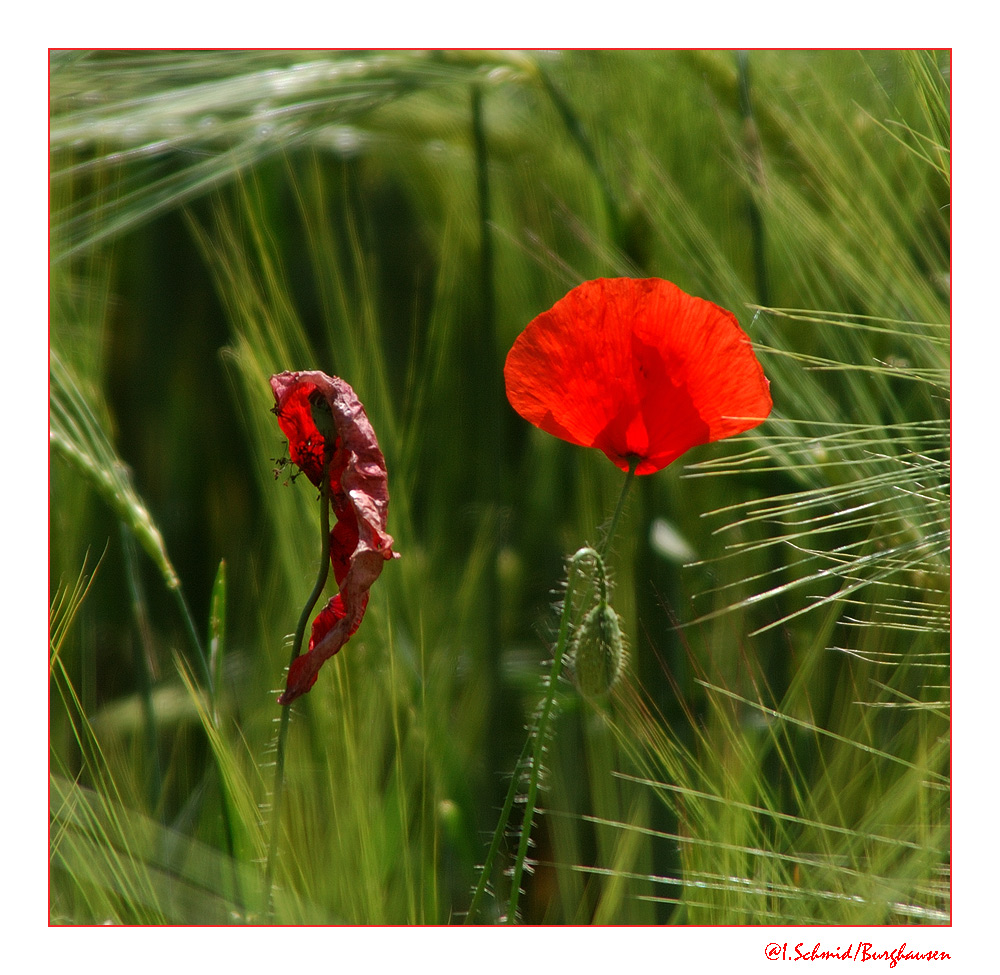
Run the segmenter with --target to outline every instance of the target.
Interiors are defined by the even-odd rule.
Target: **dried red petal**
[[[311,688],[323,663],[337,652],[359,628],[367,605],[370,588],[380,574],[384,561],[399,556],[392,550],[393,538],[386,532],[388,497],[386,464],[365,411],[352,388],[344,380],[316,371],[285,372],[270,378],[278,421],[289,442],[289,457],[317,487],[322,479],[325,438],[315,420],[328,409],[332,424],[326,435],[335,435],[335,450],[330,468],[330,501],[336,522],[331,532],[331,562],[340,591],[314,620],[308,652],[298,657],[290,668],[285,691],[277,701],[286,705]]]
[[[666,280],[617,278],[586,281],[528,324],[507,355],[504,373],[509,401],[521,416],[550,434],[579,445],[601,449],[621,470],[629,470],[630,457],[638,457],[637,474],[647,474],[662,469],[690,448],[749,430],[767,418],[772,406],[768,383],[748,339],[732,313],[688,294]]]
[[[316,646],[324,641],[327,635],[339,625],[348,615],[341,595],[339,592],[329,600],[326,606],[314,620],[312,626],[308,652],[296,658],[291,664],[286,684],[286,691],[279,699],[279,703],[286,704],[310,690],[317,678],[319,669],[328,657],[323,657],[313,652]],[[362,596],[360,611],[352,616],[352,622],[344,627],[346,635],[337,648],[345,643],[358,630],[368,602],[369,594],[366,590]],[[342,631],[338,631],[337,640],[342,635]]]

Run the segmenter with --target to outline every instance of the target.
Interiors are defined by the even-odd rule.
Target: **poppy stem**
[[[589,559],[599,565],[602,557],[590,546],[579,549],[569,562],[566,587],[557,640],[544,698],[539,707],[537,720],[529,740],[533,739],[530,763],[527,767],[528,783],[518,848],[512,870],[511,891],[506,920],[508,924],[516,923],[523,873],[528,851],[540,784],[543,760],[549,734],[549,725],[556,707],[556,692],[571,629],[570,620],[573,613],[574,595],[577,572],[581,563]],[[501,824],[505,830],[506,822],[502,820]],[[519,777],[515,769],[515,781]]]
[[[569,560],[566,587],[557,638],[550,672],[545,683],[545,692],[537,712],[537,718],[516,765],[505,802],[466,917],[466,923],[476,923],[480,906],[492,874],[492,867],[507,826],[522,775],[526,775],[528,780],[518,847],[511,873],[511,888],[506,918],[508,924],[517,923],[521,887],[540,784],[541,769],[553,715],[557,707],[556,692],[570,635],[577,575],[580,564],[590,559],[594,563],[599,596],[603,604],[607,602],[607,586],[604,568],[604,557],[618,526],[640,457],[630,454],[629,467],[613,516],[603,540],[598,548],[583,547]]]
[[[334,451],[325,448],[321,482],[321,549],[320,570],[315,584],[300,615],[292,646],[290,665],[299,657],[306,626],[313,609],[326,584],[330,565],[330,468]],[[290,713],[290,706],[284,706],[281,713],[276,748],[274,787],[272,793],[271,828],[264,880],[264,911],[273,921],[274,913],[272,899],[274,868],[276,860],[283,790],[285,750]]]
[[[641,458],[637,455],[631,453],[628,458],[629,462],[629,468],[613,515],[606,533],[597,550],[602,560],[607,553],[612,539],[616,531],[630,488],[635,476],[636,469]]]

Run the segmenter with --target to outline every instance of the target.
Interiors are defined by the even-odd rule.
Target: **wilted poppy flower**
[[[334,438],[330,472],[330,502],[336,521],[330,533],[330,561],[340,590],[313,621],[308,652],[297,657],[290,667],[285,691],[277,701],[284,705],[310,690],[323,663],[339,651],[360,625],[368,600],[370,587],[379,576],[384,562],[399,555],[392,551],[393,538],[385,532],[388,507],[386,464],[365,411],[349,383],[318,371],[283,372],[270,378],[279,426],[288,439],[290,458],[316,487],[321,484],[327,438]]]
[[[638,458],[636,473],[647,474],[662,469],[690,448],[749,430],[767,418],[772,406],[768,382],[741,327],[732,313],[684,292],[666,280],[617,278],[591,280],[577,287],[527,326],[508,353],[504,371],[508,400],[522,417],[545,431],[572,443],[602,450],[621,470],[629,470],[631,458]]]

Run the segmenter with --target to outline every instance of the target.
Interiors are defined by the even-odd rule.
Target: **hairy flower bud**
[[[601,696],[613,687],[625,666],[626,655],[617,614],[606,602],[601,601],[588,612],[574,634],[570,660],[574,682],[583,696],[589,698]]]

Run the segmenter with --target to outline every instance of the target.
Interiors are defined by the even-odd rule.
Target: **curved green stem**
[[[586,547],[579,550],[570,561],[566,589],[557,640],[545,695],[542,702],[537,723],[532,733],[534,739],[529,770],[529,780],[519,843],[512,874],[511,894],[506,920],[508,924],[516,923],[521,884],[540,783],[541,766],[549,723],[555,704],[555,695],[569,633],[569,620],[572,609],[577,566],[585,557],[600,558],[593,548]]]
[[[575,583],[575,571],[578,563],[588,556],[598,556],[594,549],[585,546],[572,557],[567,575],[567,583],[556,647],[550,672],[547,692],[540,709],[538,723],[528,737],[517,761],[502,811],[466,917],[466,924],[474,923],[492,871],[492,866],[499,849],[513,806],[519,782],[519,775],[530,750],[532,754],[529,791],[513,879],[513,889],[507,917],[508,924],[514,922],[530,827],[529,819],[533,816],[538,787],[538,775],[533,773],[539,768],[545,735],[554,704],[555,688],[560,672],[569,632],[569,620]],[[534,749],[530,748],[534,736]]]
[[[320,569],[316,582],[301,612],[293,641],[289,667],[299,655],[306,627],[314,607],[326,584],[330,565],[330,494],[329,473],[333,452],[325,451],[321,485],[321,546]],[[284,779],[285,748],[291,707],[285,705],[282,710],[277,738],[274,785],[272,795],[271,828],[264,883],[264,912],[273,920],[272,890],[279,831]]]
[[[607,532],[598,549],[583,547],[570,559],[565,593],[556,644],[544,696],[539,708],[538,720],[529,734],[515,768],[504,804],[466,916],[466,924],[475,923],[512,810],[522,771],[530,751],[531,757],[528,772],[528,788],[517,853],[513,869],[511,893],[506,919],[507,923],[516,923],[520,890],[540,784],[542,759],[549,727],[555,708],[555,695],[571,630],[570,623],[578,564],[588,557],[597,564],[598,585],[602,598],[606,599],[606,580],[603,568],[604,554],[612,541],[621,517],[639,458],[630,456],[630,467]]]

